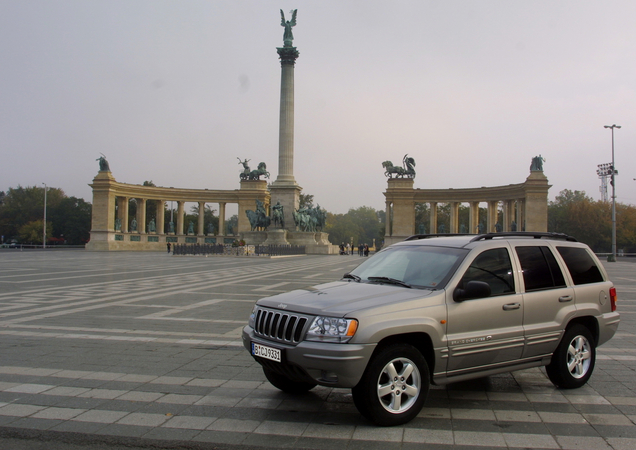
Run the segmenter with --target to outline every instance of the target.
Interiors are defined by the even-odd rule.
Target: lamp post
[[[45,249],[46,247],[46,219],[47,199],[47,187],[46,183],[41,183],[45,186],[44,191],[44,212],[43,233],[43,247],[41,248]]]
[[[611,174],[612,196],[612,254],[608,257],[607,262],[616,262],[617,249],[616,246],[616,205],[615,182],[615,175],[618,173],[615,167],[614,150],[614,129],[616,128],[620,129],[622,127],[615,124],[610,126],[606,125],[603,127],[611,129],[612,137],[612,151]]]

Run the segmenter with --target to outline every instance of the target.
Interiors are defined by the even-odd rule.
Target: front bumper
[[[279,363],[258,357],[254,357],[257,362],[261,363],[264,367],[299,381],[306,381],[311,380],[319,385],[344,388],[351,388],[357,385],[365,370],[368,362],[377,344],[346,344],[303,341],[295,346],[288,345],[258,337],[250,326],[246,326],[243,330],[242,337],[245,348],[251,353],[251,343],[253,342],[282,350],[283,354],[283,362]]]

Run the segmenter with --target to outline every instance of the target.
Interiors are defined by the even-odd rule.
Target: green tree
[[[572,191],[567,189],[560,192],[548,206],[548,231],[568,234],[585,243],[595,252],[611,252],[611,204],[600,201],[595,201],[586,195],[584,191]]]
[[[18,234],[22,243],[34,244],[42,244],[43,240],[43,233],[44,231],[43,226],[44,222],[43,219],[38,219],[27,223],[21,226],[19,230]],[[52,227],[52,223],[47,220],[47,230],[50,230]]]
[[[302,194],[302,192],[299,196],[299,209],[304,208],[313,208],[314,195],[305,194]]]
[[[52,209],[50,217],[53,224],[51,235],[58,238],[63,238],[69,245],[80,245],[88,242],[90,235],[91,223],[92,205],[80,198],[72,197],[65,197],[56,207]]]
[[[44,210],[44,187],[32,186],[34,187],[24,187],[18,186],[18,188],[9,188],[4,197],[4,202],[0,206],[0,234],[4,235],[6,240],[10,237],[14,237],[18,236],[20,228],[30,222],[36,221],[43,218]],[[60,189],[56,188],[47,188],[47,211],[56,207],[65,196],[64,192]]]
[[[363,206],[362,207],[350,209],[346,214],[337,214],[327,213],[326,231],[329,235],[330,242],[334,244],[347,243],[352,243],[357,246],[361,243],[365,243],[371,246],[375,240],[377,246],[382,242],[384,234],[384,228],[380,222],[378,213],[374,208]]]

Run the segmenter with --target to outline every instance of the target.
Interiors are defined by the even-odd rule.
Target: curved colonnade
[[[388,188],[384,194],[386,199],[386,222],[385,245],[390,245],[416,233],[415,214],[415,204],[420,203],[429,203],[430,210],[429,230],[438,230],[437,205],[450,203],[450,228],[447,233],[458,233],[460,228],[459,221],[459,204],[468,203],[470,207],[468,229],[469,234],[479,234],[479,203],[487,203],[487,222],[484,226],[484,232],[497,232],[496,227],[500,202],[503,206],[503,221],[501,231],[512,231],[513,221],[517,224],[517,230],[547,232],[547,209],[549,184],[547,178],[541,170],[532,170],[524,183],[502,186],[459,189],[413,189],[414,180],[410,178],[388,178]]]
[[[268,208],[270,201],[266,180],[248,181],[241,181],[241,188],[233,190],[184,189],[136,185],[117,182],[110,171],[105,170],[99,172],[90,185],[93,190],[93,201],[91,238],[85,249],[93,251],[128,250],[165,250],[167,243],[231,243],[236,237],[226,236],[225,223],[225,208],[228,203],[238,203],[238,226],[237,235],[251,229],[245,211],[255,208],[256,200],[261,200]],[[216,235],[207,236],[204,232],[204,214],[199,214],[196,234],[184,232],[185,202],[198,203],[199,211],[204,211],[206,203],[217,203],[219,214],[219,228]],[[165,229],[164,204],[171,201],[176,202],[177,208],[174,231]],[[148,201],[157,202],[156,228],[150,232],[146,217],[146,206]],[[133,198],[137,199],[137,211],[134,218],[128,216],[128,201]],[[133,231],[130,225],[134,219],[137,228]]]

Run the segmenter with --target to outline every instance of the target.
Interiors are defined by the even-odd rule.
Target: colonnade
[[[228,243],[237,235],[251,229],[245,213],[249,209],[255,209],[257,199],[267,206],[271,203],[266,180],[241,180],[241,188],[232,190],[184,189],[136,185],[117,182],[109,170],[101,170],[90,185],[93,190],[93,200],[91,237],[86,249],[94,251],[129,250],[165,250],[168,243]],[[219,205],[219,227],[214,237],[204,229],[204,218],[205,206],[211,202]],[[226,206],[233,203],[238,205],[238,228],[232,231],[232,236],[226,236],[225,222]],[[199,208],[196,232],[185,223],[185,203],[197,203]],[[176,202],[176,216],[166,225],[165,208],[166,202]],[[157,203],[156,219],[154,225],[147,221],[147,208],[150,201]],[[132,198],[136,199],[137,208],[135,217],[129,217],[129,203]]]
[[[459,221],[459,205],[467,203],[469,207],[468,229],[464,231],[471,234],[502,231],[547,231],[547,206],[549,185],[543,171],[533,169],[524,183],[503,186],[459,189],[413,189],[414,180],[410,178],[388,178],[388,188],[384,194],[386,199],[386,222],[385,245],[390,245],[418,232],[415,220],[415,207],[417,203],[426,203],[430,205],[429,233],[438,233],[438,205],[443,204],[450,204],[450,226],[446,233],[460,233],[461,229]],[[479,208],[482,203],[487,203],[487,213],[486,222],[481,228],[479,218]],[[497,226],[500,205],[502,206],[503,218],[500,230]]]

